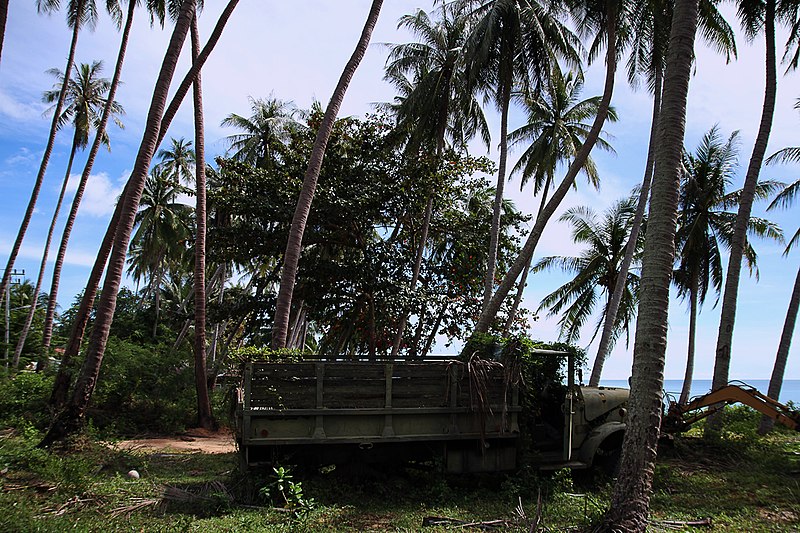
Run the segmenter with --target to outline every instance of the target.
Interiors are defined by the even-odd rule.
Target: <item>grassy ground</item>
[[[543,523],[550,531],[579,529],[600,517],[612,490],[609,483],[595,482],[590,489],[574,482],[567,471],[543,478],[525,469],[513,476],[453,477],[422,471],[344,473],[340,469],[299,480],[262,473],[245,479],[237,473],[235,455],[137,454],[108,448],[85,436],[49,453],[34,448],[38,433],[32,429],[3,432],[0,442],[0,531],[395,531],[444,531],[445,526],[423,528],[424,517],[435,516],[471,521],[505,520],[509,530],[528,531],[515,509],[520,501],[528,518],[536,514],[537,494],[543,497]],[[690,434],[661,453],[652,500],[652,531],[670,530],[666,520],[688,520],[711,517],[715,531],[800,531],[800,463],[800,436],[783,432],[763,440],[749,430],[727,433],[721,441],[709,444]],[[292,513],[273,509],[274,505],[310,500],[309,508]],[[261,487],[271,488],[272,502],[258,492]],[[126,476],[132,468],[140,472],[139,480]]]

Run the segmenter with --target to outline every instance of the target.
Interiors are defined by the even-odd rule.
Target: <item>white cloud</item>
[[[26,277],[33,278],[37,275],[38,266],[41,261],[42,253],[44,246],[44,241],[39,242],[23,243],[19,251],[15,267],[26,271]],[[64,262],[68,265],[87,267],[93,266],[97,256],[97,252],[90,252],[79,250],[74,250],[73,247],[69,247],[65,256]],[[0,252],[6,256],[10,253],[14,238],[0,237]],[[53,265],[57,252],[58,242],[53,242],[48,255],[48,265]]]
[[[40,104],[24,102],[19,101],[9,94],[4,91],[0,90],[0,115],[19,121],[40,120],[43,112],[46,108],[44,105]]]
[[[4,163],[8,166],[17,165],[30,165],[36,163],[41,158],[40,154],[35,153],[26,147],[20,147],[15,154],[5,159]]]
[[[79,213],[99,217],[106,217],[112,213],[116,204],[118,197],[121,193],[124,186],[124,178],[114,181],[104,172],[96,174],[91,174],[87,182]],[[72,174],[68,186],[68,192],[73,192],[77,190],[80,178],[80,175]]]

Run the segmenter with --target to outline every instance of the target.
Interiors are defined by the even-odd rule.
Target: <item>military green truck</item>
[[[619,456],[625,424],[628,389],[576,385],[573,357],[565,352],[538,350],[540,356],[567,358],[566,382],[536,391],[536,406],[526,405],[523,382],[518,366],[498,361],[441,359],[376,361],[363,360],[306,359],[294,362],[254,362],[244,363],[236,410],[236,435],[243,467],[286,461],[327,465],[350,461],[383,463],[396,461],[442,459],[445,470],[452,473],[514,471],[522,458],[542,469],[603,467],[613,468]]]

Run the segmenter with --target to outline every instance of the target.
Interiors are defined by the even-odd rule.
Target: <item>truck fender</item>
[[[623,434],[626,428],[626,424],[619,422],[608,422],[596,428],[589,434],[579,450],[579,456],[581,461],[589,465],[594,463],[597,453],[600,448],[606,448],[603,443],[608,443],[611,448],[621,448]]]

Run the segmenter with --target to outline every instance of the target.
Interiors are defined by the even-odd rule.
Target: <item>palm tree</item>
[[[512,92],[515,84],[523,87],[536,86],[546,79],[556,58],[563,58],[572,64],[578,64],[578,59],[575,50],[576,38],[545,4],[534,0],[460,0],[455,4],[465,16],[474,21],[464,49],[470,83],[487,92],[499,109],[501,115],[498,174],[486,272],[483,307],[486,308],[494,288],[501,210],[506,174],[508,146],[508,118]]]
[[[567,210],[559,219],[572,225],[573,242],[586,246],[579,257],[543,257],[533,268],[533,272],[556,268],[575,274],[574,278],[545,297],[540,304],[539,310],[549,308],[551,317],[563,311],[560,321],[560,339],[569,343],[578,342],[580,331],[592,314],[600,298],[605,295],[606,301],[604,307],[608,307],[608,300],[618,279],[626,241],[635,212],[633,198],[617,201],[600,220],[592,209],[585,207],[578,207]],[[615,338],[623,331],[627,333],[636,313],[639,276],[629,272],[624,283],[625,293],[622,310],[615,326]],[[604,311],[595,328],[595,336],[603,322]],[[642,249],[644,239],[640,239],[638,249]]]
[[[193,82],[194,78],[217,44],[239,0],[229,0],[222,12],[206,44],[179,86],[162,117],[160,113],[166,102],[166,94],[174,71],[173,55],[179,52],[185,37],[174,31],[169,45],[177,48],[168,49],[159,79],[161,84],[157,85],[148,118],[154,129],[144,138],[140,151],[144,159],[139,164],[136,181],[130,179],[123,190],[101,244],[87,283],[62,360],[77,356],[105,268],[115,242],[117,230],[127,208],[125,201],[132,193],[136,198],[136,206],[131,217],[135,216],[141,192],[138,183],[145,180],[153,155],[165,136],[169,126]],[[82,391],[72,396],[70,410],[57,419],[41,444],[46,445],[60,438],[78,426],[90,399],[102,362],[104,348],[116,300],[116,291],[113,296],[108,294],[106,313],[110,308],[111,314],[102,315],[100,322],[106,332],[97,334],[100,341],[91,359],[82,369]],[[50,405],[61,406],[66,402],[70,379],[68,371],[61,371],[66,365],[61,365],[50,400]],[[118,269],[110,279],[118,291],[131,231],[129,227],[124,236],[125,244],[116,253],[122,255]],[[153,142],[152,153],[148,150]]]
[[[530,143],[511,172],[511,176],[518,173],[522,174],[520,190],[533,178],[533,193],[541,196],[539,211],[544,208],[557,166],[577,154],[587,135],[591,126],[583,121],[594,118],[599,110],[599,96],[579,101],[579,96],[583,86],[583,74],[570,72],[564,75],[556,64],[552,70],[543,91],[535,94],[525,91],[515,95],[520,101],[527,115],[526,123],[508,135],[512,145]],[[505,332],[511,327],[522,299],[532,258],[529,258],[519,281],[513,305],[506,322]],[[592,184],[597,186],[600,181],[593,160],[588,156],[583,170]],[[611,145],[602,138],[598,138],[598,147],[613,152]],[[615,109],[609,108],[608,121],[617,121]]]
[[[498,313],[504,300],[515,283],[521,272],[527,266],[547,223],[573,184],[578,173],[583,169],[591,151],[598,140],[609,111],[613,90],[618,56],[624,40],[617,37],[625,35],[624,24],[628,17],[627,10],[631,9],[631,3],[611,0],[607,2],[576,2],[570,6],[580,32],[585,35],[595,34],[589,55],[590,59],[597,55],[603,43],[607,44],[605,57],[606,67],[603,93],[598,106],[598,112],[584,141],[561,182],[546,205],[539,212],[534,225],[518,257],[509,269],[488,304],[484,308],[476,324],[476,333],[486,333]]]
[[[243,132],[226,137],[230,148],[233,152],[230,157],[236,160],[246,162],[252,165],[262,167],[271,165],[275,158],[283,154],[291,132],[301,127],[295,118],[299,112],[292,102],[279,100],[270,96],[266,99],[250,99],[252,113],[250,117],[233,114],[228,115],[220,124],[224,127],[233,127]]]
[[[630,51],[628,63],[628,80],[633,87],[637,87],[643,77],[648,90],[654,95],[647,161],[640,190],[637,212],[626,249],[626,255],[620,270],[625,273],[630,267],[649,197],[655,161],[654,157],[657,126],[661,103],[664,70],[674,2],[667,0],[648,0],[637,3],[633,10],[632,35],[630,39]],[[737,54],[733,30],[716,9],[717,0],[701,0],[699,4],[698,22],[702,35],[709,44],[725,55],[728,60]],[[589,386],[598,386],[604,363],[609,351],[614,322],[624,290],[621,286],[615,289],[606,316],[606,320],[589,382]]]
[[[178,183],[190,185],[194,182],[194,172],[193,167],[196,163],[196,154],[191,141],[187,141],[183,138],[177,139],[172,138],[170,147],[158,150],[156,157],[160,159],[159,165]]]
[[[68,83],[63,83],[55,106],[53,119],[51,123],[49,135],[28,205],[12,249],[10,253],[0,286],[0,294],[5,294],[14,264],[35,208],[38,197],[53,148],[62,113],[64,101],[68,87]],[[65,71],[69,76],[73,70],[75,53],[80,30],[85,24],[93,29],[96,22],[97,12],[94,0],[70,0],[67,6],[67,21],[72,30],[72,37]],[[41,12],[49,13],[60,8],[60,0],[37,0],[37,9]],[[106,5],[113,17],[118,21],[119,7],[116,0],[106,0]]]
[[[777,88],[775,39],[775,30],[777,18],[778,0],[738,0],[738,14],[746,36],[752,41],[763,29],[765,40],[765,93],[760,124],[746,174],[734,230],[725,282],[716,350],[716,356],[712,384],[712,390],[722,387],[728,384],[732,343],[742,259],[745,248],[747,228],[756,192],[760,170],[762,165],[770,135],[774,112]],[[713,416],[706,428],[714,430],[718,425],[720,418]]]
[[[554,178],[555,170],[561,162],[575,157],[588,135],[591,125],[586,123],[597,115],[601,98],[597,96],[582,100],[578,100],[584,84],[583,74],[571,72],[563,74],[558,66],[554,66],[542,92],[532,93],[528,90],[514,95],[520,102],[527,116],[524,125],[511,132],[508,137],[512,146],[529,144],[510,174],[521,174],[520,191],[533,178],[533,194],[541,194],[544,203]],[[599,177],[593,159],[588,157],[582,170],[592,185],[599,186]],[[610,144],[603,138],[598,138],[597,147],[614,153]],[[608,112],[608,122],[615,122],[618,118],[614,109],[610,108]]]
[[[443,4],[440,19],[434,21],[421,9],[414,14],[402,17],[398,26],[407,28],[422,41],[392,46],[387,61],[385,78],[397,86],[404,94],[397,105],[388,107],[396,115],[397,129],[408,133],[406,149],[413,157],[418,157],[423,148],[432,145],[435,151],[434,167],[441,165],[445,143],[449,136],[453,145],[462,146],[476,134],[480,134],[485,143],[489,145],[489,132],[481,107],[467,87],[460,65],[467,27],[467,18],[453,15]],[[429,190],[410,284],[411,291],[415,291],[427,242],[434,200],[434,193]],[[390,357],[397,356],[409,316],[405,312],[399,322]]]
[[[663,98],[658,130],[655,171],[640,285],[640,299],[635,339],[628,421],[624,437],[620,472],[614,488],[610,507],[599,531],[633,531],[642,532],[646,529],[659,432],[670,286],[673,266],[681,155],[683,147],[688,89],[697,27],[698,0],[676,0],[664,81]]]
[[[53,90],[44,93],[43,101],[47,103],[58,101],[63,84],[68,85],[66,95],[63,101],[64,107],[58,122],[59,129],[70,122],[73,126],[74,134],[66,171],[46,239],[36,285],[34,289],[34,299],[39,296],[49,253],[50,245],[69,180],[75,155],[78,150],[83,150],[87,146],[90,132],[99,126],[101,110],[105,105],[110,83],[108,79],[100,77],[102,62],[96,61],[91,64],[76,65],[74,77],[69,79],[56,68],[48,71],[59,80]],[[37,307],[32,305],[16,346],[15,361],[22,351]],[[111,109],[118,127],[123,127],[117,116],[125,112],[118,102],[112,102]],[[48,360],[46,352],[41,360],[43,364]],[[108,136],[104,135],[104,143],[109,146]],[[55,305],[54,303],[48,303],[48,308]],[[47,112],[56,110],[52,108]]]
[[[139,203],[145,184],[147,172],[157,147],[157,140],[171,80],[194,13],[194,2],[183,2],[156,84],[144,131],[144,135],[129,182],[128,191],[123,200],[108,269],[91,337],[86,352],[86,359],[77,380],[71,399],[64,410],[58,416],[40,444],[46,446],[79,428],[92,395],[100,369],[116,304],[117,296],[125,262],[125,258]]]
[[[373,0],[368,16],[355,50],[347,63],[331,98],[316,136],[291,226],[284,259],[273,327],[272,348],[285,348],[293,293],[305,226],[310,210],[326,147],[331,134],[334,122],[349,84],[366,51],[382,6],[382,0]]]
[[[43,356],[47,358],[51,341],[61,272],[68,244],[80,204],[96,157],[100,147],[106,137],[106,128],[108,121],[112,116],[112,109],[116,92],[120,79],[129,37],[133,21],[134,9],[138,2],[129,0],[128,7],[115,69],[101,117],[78,185],[62,235],[61,241],[54,266],[44,327],[43,340]],[[56,389],[62,389],[60,383],[65,382],[70,355],[65,351],[56,380]]]
[[[729,192],[728,188],[732,183],[738,162],[738,132],[733,132],[725,143],[722,139],[716,126],[703,136],[700,145],[694,154],[685,153],[683,158],[684,176],[680,192],[678,227],[676,235],[676,252],[678,263],[674,276],[679,295],[688,299],[690,315],[687,361],[686,371],[679,402],[688,403],[691,388],[695,355],[695,337],[698,309],[704,302],[710,287],[719,295],[723,276],[720,244],[728,248],[733,237],[733,230],[736,214],[726,210],[736,206],[742,191]],[[751,218],[748,229],[754,235],[782,240],[782,232],[778,227],[766,220],[758,218]],[[757,274],[756,253],[750,244],[746,243],[745,258],[751,271]],[[772,182],[760,183],[755,194],[763,198],[769,196],[777,185]]]
[[[214,421],[209,397],[206,361],[206,278],[205,274],[206,264],[206,189],[204,135],[204,126],[201,71],[198,70],[193,86],[195,132],[195,188],[196,196],[195,219],[196,219],[194,277],[195,328],[194,359],[195,387],[197,396],[198,426],[207,429],[213,429]],[[200,53],[200,40],[196,12],[191,25],[192,61],[196,63]],[[177,150],[179,143],[173,142],[173,149],[168,160],[174,164],[176,175],[181,164],[188,159],[188,150]]]
[[[180,262],[189,238],[189,228],[185,225],[186,213],[190,208],[187,204],[175,202],[177,196],[187,190],[177,182],[177,178],[163,166],[157,164],[146,181],[135,220],[136,228],[131,240],[129,264],[129,271],[137,285],[143,278],[147,281],[144,299],[152,295],[155,314],[153,337],[156,336],[160,307],[159,300],[163,276],[170,266]]]
[[[776,360],[770,380],[767,395],[771,398],[778,399],[782,388],[783,380],[794,330],[800,305],[800,268],[799,268],[791,296],[776,356]],[[767,209],[787,208],[793,201],[800,186],[800,180],[797,180],[785,188],[773,201]],[[787,147],[770,156],[767,160],[767,164],[782,162],[787,163],[800,161],[800,147]],[[774,420],[763,415],[759,428],[761,434],[769,433],[774,425]],[[784,255],[788,255],[790,251],[800,240],[800,229],[798,229],[790,240],[785,249]],[[800,111],[800,98],[794,107]]]
[[[427,146],[436,150],[440,157],[448,138],[453,146],[462,147],[477,134],[488,148],[490,141],[490,136],[485,117],[473,91],[469,90],[463,67],[464,56],[463,51],[468,29],[468,19],[455,13],[448,5],[442,5],[438,13],[439,18],[433,19],[423,10],[418,10],[412,15],[406,15],[401,18],[398,27],[407,29],[417,37],[419,41],[391,46],[386,65],[384,79],[393,84],[401,93],[395,103],[383,106],[396,118],[398,130],[408,132],[407,151],[414,154]]]

